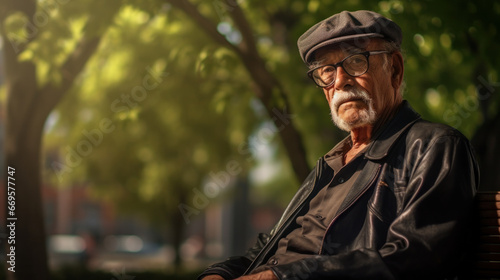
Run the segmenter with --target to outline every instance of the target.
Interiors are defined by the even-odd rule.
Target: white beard
[[[333,122],[336,126],[345,131],[350,132],[354,128],[370,124],[374,124],[377,118],[377,115],[373,107],[373,102],[366,91],[358,89],[353,89],[349,91],[339,91],[335,92],[334,96],[330,104],[331,113]],[[362,99],[364,103],[366,103],[369,109],[362,109],[359,113],[359,117],[355,121],[351,122],[347,122],[338,116],[338,108],[343,102],[353,98]]]

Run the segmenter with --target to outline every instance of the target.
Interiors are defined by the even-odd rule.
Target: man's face
[[[370,125],[374,125],[379,119],[389,114],[397,101],[395,97],[397,93],[396,89],[393,87],[391,79],[392,73],[392,60],[390,54],[379,54],[369,56],[369,67],[366,73],[357,77],[353,77],[347,74],[342,67],[337,67],[337,71],[335,83],[329,87],[323,88],[326,98],[330,106],[333,121],[340,128],[347,131],[351,131],[354,128]],[[351,54],[352,50],[347,52],[340,48],[325,48],[316,51],[316,60],[321,61],[321,65],[338,63]],[[366,51],[377,51],[384,50],[381,40],[371,40],[363,49],[354,51],[355,53]],[[387,56],[387,65],[383,66],[386,60],[383,56]]]

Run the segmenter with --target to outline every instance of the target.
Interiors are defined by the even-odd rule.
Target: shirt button
[[[269,260],[268,264],[273,265],[277,265],[278,264],[278,260],[274,258],[273,258]]]
[[[344,177],[343,179],[342,177],[338,179],[338,182],[341,183],[341,184],[345,182]]]

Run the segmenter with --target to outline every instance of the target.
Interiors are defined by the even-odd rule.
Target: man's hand
[[[203,278],[201,279],[204,280],[224,280],[224,278],[219,275],[210,275],[206,276]]]
[[[240,277],[234,280],[278,280],[278,279],[271,270],[265,270],[265,271],[255,274],[244,276]]]

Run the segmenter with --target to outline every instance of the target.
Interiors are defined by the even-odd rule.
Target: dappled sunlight
[[[19,269],[47,274],[44,256],[49,255],[50,269],[59,270],[64,262],[94,270],[104,270],[112,275],[127,275],[125,269],[175,271],[196,271],[210,262],[241,251],[253,238],[256,230],[266,229],[278,219],[280,212],[318,157],[324,155],[344,134],[333,126],[323,91],[309,80],[297,50],[297,38],[310,25],[340,10],[372,9],[394,19],[402,26],[406,90],[404,96],[424,118],[449,124],[477,142],[479,158],[492,154],[485,163],[485,182],[497,183],[495,175],[488,177],[488,167],[497,166],[495,127],[500,116],[498,39],[500,4],[491,1],[431,4],[426,1],[272,1],[257,3],[250,1],[115,1],[19,0],[2,14],[0,89],[0,116],[6,166],[17,165],[20,197],[27,207],[19,211],[20,231],[24,232],[17,254]]]

